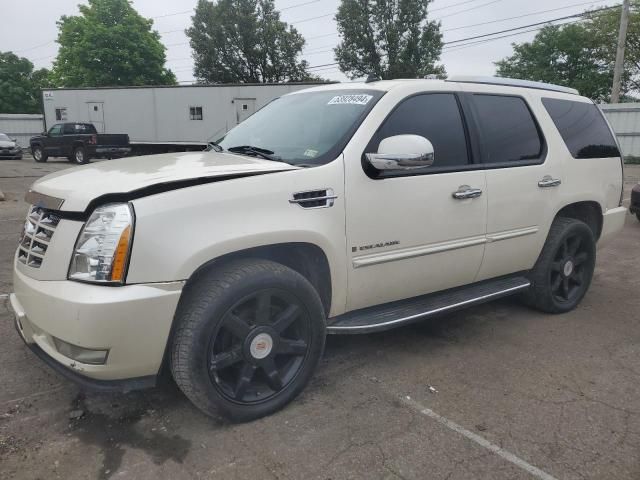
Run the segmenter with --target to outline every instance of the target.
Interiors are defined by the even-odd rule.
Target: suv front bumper
[[[10,295],[10,303],[16,319],[16,327],[22,338],[38,356],[60,373],[86,386],[110,389],[129,389],[152,385],[161,367],[174,315],[184,282],[130,285],[119,287],[92,285],[69,281],[41,281],[30,278],[14,269],[14,293]],[[82,349],[108,351],[105,362],[99,365],[80,362],[64,355],[57,350],[55,338]]]

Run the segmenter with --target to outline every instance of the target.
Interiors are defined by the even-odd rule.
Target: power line
[[[434,20],[438,21],[442,20],[442,19],[468,12],[469,11],[474,10],[497,3],[505,0],[492,0],[488,2],[474,7],[473,7],[463,10],[462,10],[442,16]]]
[[[307,67],[307,69],[315,69],[320,67],[333,66],[338,65],[338,63],[336,62],[332,63],[331,63],[319,65]]]
[[[288,7],[283,8],[279,10],[280,12],[292,9],[311,4],[319,2],[321,0],[309,0],[311,1],[307,1],[300,3],[294,4]]]
[[[552,22],[575,18],[580,18],[586,15],[615,8],[619,8],[620,5],[605,7],[591,11],[556,18],[521,26],[485,34],[473,36],[446,42],[442,45],[448,45],[491,36],[523,29],[526,28],[547,24]]]
[[[192,9],[190,10],[182,11],[173,13],[150,17],[150,18],[155,19],[170,17],[175,16],[182,15],[194,12],[194,10]]]
[[[333,32],[326,34],[313,36],[311,37],[305,37],[306,40],[310,40],[320,38],[326,37],[334,35],[338,35],[338,32]]]
[[[52,39],[51,41],[31,47],[24,49],[12,51],[15,53],[17,53],[29,51],[37,49],[55,43],[54,39],[53,41]]]
[[[503,18],[485,22],[467,25],[462,26],[453,28],[446,29],[441,31],[442,33],[464,29],[473,27],[486,25],[495,23],[499,23],[505,21],[533,16],[538,15],[544,13],[548,13],[571,8],[585,5],[589,4],[593,4],[593,0],[592,1],[574,4],[563,7],[540,11],[530,13],[516,16]]]
[[[310,21],[335,15],[335,13],[328,13],[330,14],[326,14],[318,16],[308,18],[292,22],[288,22],[292,25],[293,25]]]
[[[461,2],[452,4],[447,6],[429,10],[431,13],[433,12],[451,8],[462,5],[475,2],[480,0],[468,0]]]
[[[465,43],[458,45],[454,45],[448,48],[442,49],[446,53],[453,52],[459,50],[472,46],[487,43],[492,41],[515,36],[523,34],[538,31],[545,27],[541,26],[535,28],[514,33],[512,33],[491,38]],[[571,21],[560,24],[556,25],[558,26],[573,24],[578,23],[583,20],[582,19]]]

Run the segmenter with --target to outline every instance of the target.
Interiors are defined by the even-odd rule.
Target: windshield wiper
[[[273,151],[267,149],[246,145],[241,146],[236,146],[228,148],[227,151],[235,153],[257,156],[268,160],[286,163],[288,163],[278,156],[275,156]]]
[[[213,150],[217,152],[221,152],[224,150],[218,143],[211,141],[209,141],[207,145],[207,151],[209,151]]]

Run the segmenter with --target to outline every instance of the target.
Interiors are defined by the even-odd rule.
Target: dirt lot
[[[85,395],[36,359],[18,337],[4,297],[0,298],[0,479],[176,479],[180,478],[369,479],[640,479],[640,223],[629,215],[623,234],[600,252],[594,283],[580,308],[564,316],[549,316],[528,310],[513,300],[501,301],[387,333],[363,336],[330,337],[322,367],[301,397],[282,412],[251,424],[235,425],[202,416],[173,386],[129,395]],[[8,199],[0,204],[0,294],[11,292],[11,262],[27,206],[21,200],[30,183],[43,174],[70,166],[65,160],[42,165],[26,160],[0,162],[0,187]],[[627,168],[626,193],[640,178],[640,167]]]

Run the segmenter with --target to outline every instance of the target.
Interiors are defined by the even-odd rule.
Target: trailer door
[[[88,117],[90,122],[94,125],[98,133],[105,133],[105,128],[103,104],[102,102],[88,102],[88,109],[89,113]]]
[[[255,106],[256,98],[234,98],[234,102],[236,109],[237,123],[240,123],[250,116],[255,112]]]

